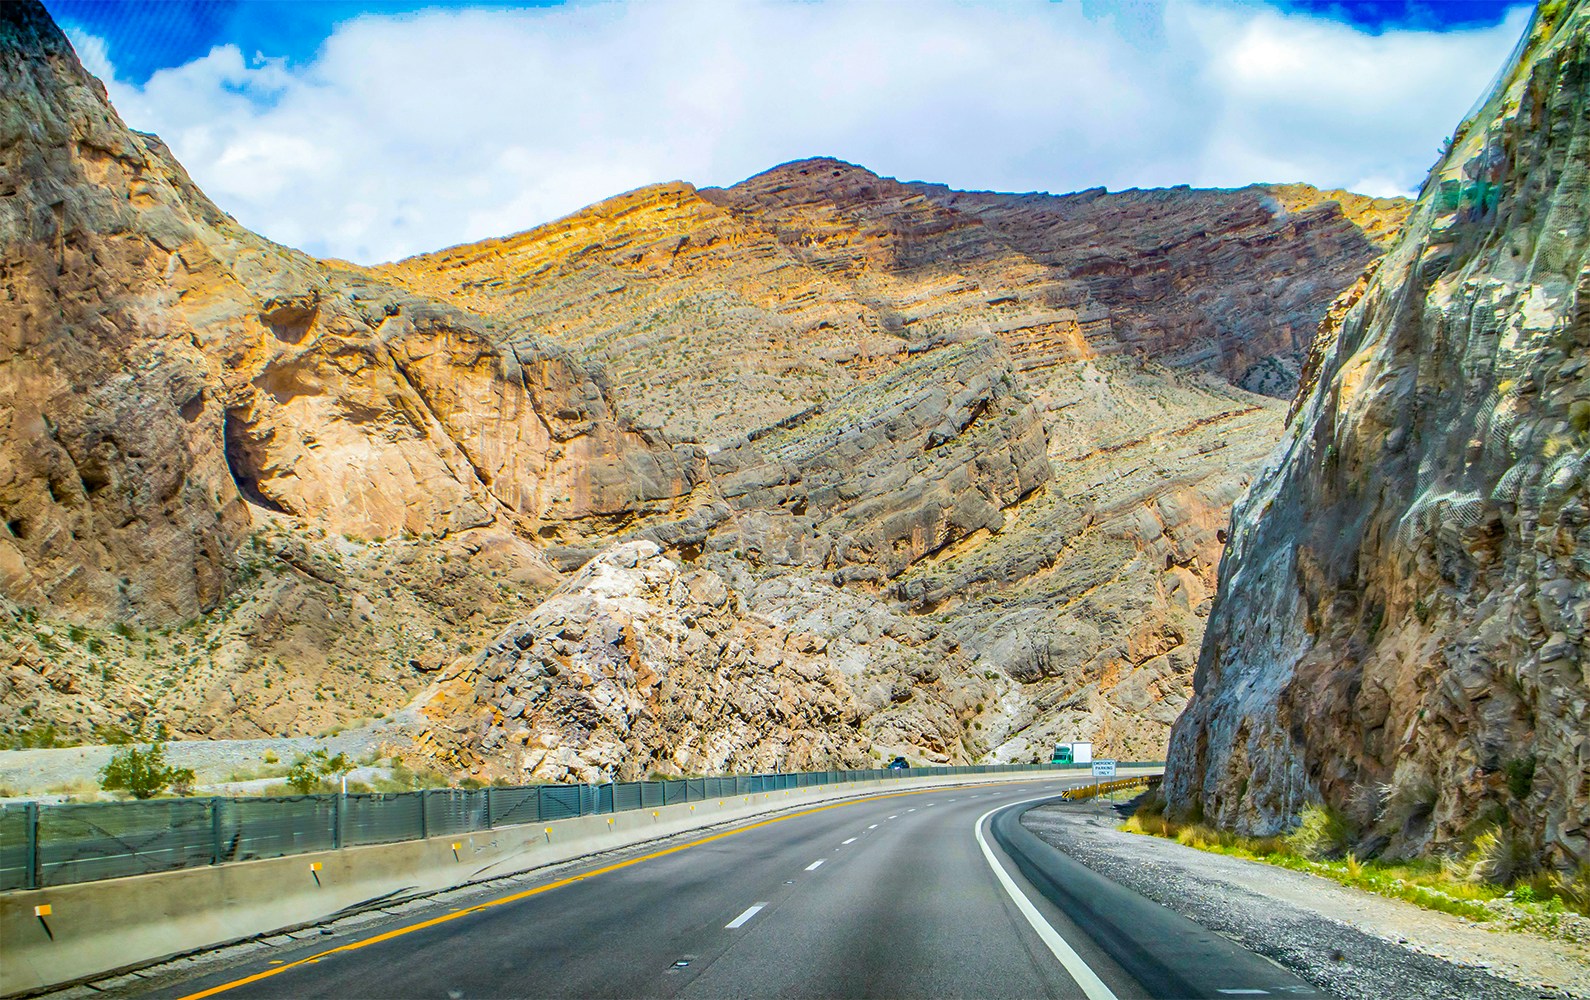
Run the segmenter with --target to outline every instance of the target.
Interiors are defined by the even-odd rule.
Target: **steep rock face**
[[[1197,372],[1220,374],[1272,394],[1290,391],[1319,318],[1400,224],[1407,203],[1297,187],[1060,196],[979,195],[896,181],[834,159],[787,163],[723,190],[669,184],[638,190],[530,232],[388,264],[372,273],[486,314],[528,323],[613,370],[642,419],[708,445],[711,488],[687,518],[656,521],[631,535],[657,542],[671,558],[712,565],[759,615],[769,587],[798,581],[807,595],[838,585],[953,637],[971,702],[955,726],[922,725],[923,744],[951,759],[1033,760],[1056,739],[1090,739],[1119,755],[1156,759],[1189,689],[1229,507],[1277,436],[1282,406]],[[911,682],[902,660],[867,649],[880,686]],[[553,556],[573,568],[599,549],[571,544]]]
[[[12,728],[29,717],[80,730],[129,712],[159,714],[181,731],[255,734],[262,728],[331,723],[339,711],[371,711],[375,691],[410,691],[425,682],[410,625],[447,644],[498,628],[499,584],[536,590],[557,578],[530,539],[610,533],[684,506],[704,471],[698,449],[672,446],[616,417],[599,375],[527,334],[320,262],[246,232],[200,193],[158,139],[127,130],[41,7],[20,1],[0,6],[0,435],[0,670],[0,723]],[[393,554],[363,548],[405,534],[404,548],[434,539],[430,558],[456,557],[501,580],[421,572],[391,608],[405,620],[365,631],[394,595]],[[325,688],[350,690],[340,710],[324,705]],[[261,548],[306,553],[303,559],[264,557]],[[167,630],[180,624],[204,638],[174,639]]]
[[[1003,529],[1005,510],[1049,480],[1044,427],[1029,398],[1018,390],[1009,357],[997,340],[987,338],[935,348],[833,401],[810,416],[711,456],[715,487],[736,514],[724,522],[708,547],[745,552],[752,562],[774,566],[815,566],[836,570],[846,579],[880,580],[896,576],[914,562],[976,532]]]
[[[821,158],[785,164],[722,190],[672,183],[640,189],[525,233],[415,257],[371,270],[386,280],[536,329],[611,368],[640,422],[664,428],[674,439],[716,441],[754,432],[847,391],[927,343],[993,334],[1005,342],[1026,386],[1057,365],[1127,350],[1174,365],[1210,369],[1255,391],[1290,396],[1303,354],[1329,300],[1382,251],[1407,210],[1405,199],[1377,200],[1294,185],[1223,191],[1086,192],[1067,196],[980,194],[884,178],[842,161]]]
[[[1342,191],[1322,192],[1306,185],[1254,186],[1232,191],[1179,188],[1108,193],[1101,189],[1060,196],[956,192],[940,186],[914,185],[935,203],[976,219],[1005,242],[1056,275],[1080,284],[1094,301],[1106,305],[1116,349],[1142,354],[1170,365],[1209,369],[1248,390],[1285,398],[1296,389],[1298,367],[1329,300],[1387,246],[1407,215],[1406,199],[1370,199]]]
[[[500,636],[486,651],[445,679],[418,704],[437,724],[424,741],[425,748],[453,764],[540,780],[640,779],[656,768],[668,773],[866,765],[868,745],[860,735],[861,710],[844,676],[825,656],[826,640],[748,613],[740,595],[712,570],[686,568],[664,557],[653,542],[617,544],[586,565],[562,590]]]
[[[0,503],[8,529],[0,544],[7,596],[72,608],[86,615],[188,619],[224,594],[225,563],[250,523],[246,501],[357,535],[375,535],[611,517],[689,492],[699,465],[689,450],[677,454],[614,420],[603,390],[574,360],[523,335],[507,337],[465,314],[362,279],[344,281],[312,260],[243,231],[199,194],[157,141],[126,130],[41,9],[19,2],[0,21],[7,131],[0,139],[6,174],[0,229],[7,300],[0,367],[9,399]]]
[[[1194,698],[1173,732],[1167,789],[1172,805],[1244,831],[1281,830],[1305,803],[1321,799],[1345,811],[1362,831],[1362,848],[1406,853],[1463,844],[1492,822],[1561,865],[1590,864],[1590,560],[1590,6],[1573,3],[1542,8],[1521,60],[1458,134],[1425,186],[1407,232],[1348,310],[1277,453],[1238,508],[1198,669]]]
[[[1020,505],[1001,532],[972,539],[918,564],[892,582],[891,593],[918,614],[945,627],[996,683],[997,699],[981,718],[983,745],[995,760],[1022,761],[1043,755],[1054,742],[1092,738],[1101,751],[1129,759],[1161,759],[1169,727],[1190,693],[1194,661],[1209,609],[1229,508],[1275,440],[1284,410],[1280,403],[1215,381],[1105,357],[1069,367],[1050,384],[1049,455],[1054,475],[1047,489]]]

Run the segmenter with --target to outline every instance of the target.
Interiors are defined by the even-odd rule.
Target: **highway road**
[[[167,997],[432,997],[457,999],[494,997],[1052,997],[1063,998],[1324,996],[1306,983],[1222,937],[1092,873],[1031,835],[1016,821],[1022,812],[1078,781],[1077,777],[889,793],[787,813],[561,868],[465,902],[443,902],[329,936],[312,936],[148,995]]]

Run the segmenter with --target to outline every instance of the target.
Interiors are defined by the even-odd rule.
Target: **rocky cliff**
[[[671,507],[696,486],[702,466],[696,449],[676,449],[616,417],[600,379],[559,347],[359,275],[338,272],[244,230],[205,198],[156,138],[127,130],[39,5],[10,2],[0,8],[0,398],[0,594],[14,610],[4,633],[4,706],[13,723],[36,711],[77,727],[116,713],[117,701],[145,710],[176,700],[179,728],[222,732],[347,711],[320,707],[326,689],[349,688],[361,710],[376,702],[372,669],[401,690],[424,683],[400,648],[418,640],[382,642],[372,662],[338,665],[301,630],[357,633],[372,604],[383,604],[383,633],[421,625],[431,641],[474,637],[465,607],[497,604],[475,580],[450,581],[429,565],[395,606],[391,565],[352,580],[341,571],[338,545],[403,536],[437,539],[434,554],[478,555],[533,589],[557,576],[529,540],[543,533],[597,534]],[[174,655],[175,643],[130,641],[132,631],[178,626],[193,632],[194,653],[151,673],[150,646]],[[271,594],[241,578],[256,551],[300,552],[267,562],[299,585]],[[297,541],[243,549],[252,532],[274,526]],[[261,672],[273,667],[293,676],[267,696]],[[239,697],[277,722],[247,722]],[[417,620],[403,620],[406,602],[425,606]],[[138,675],[114,681],[112,662]]]
[[[723,190],[668,183],[630,192],[533,231],[373,268],[313,260],[247,232],[204,198],[156,139],[127,130],[37,5],[1,6],[4,308],[0,377],[14,400],[0,441],[0,669],[0,728],[55,722],[71,730],[148,714],[193,737],[304,732],[414,704],[428,721],[424,752],[474,773],[566,777],[854,762],[901,753],[932,761],[1033,760],[1056,738],[1095,738],[1105,752],[1155,758],[1187,693],[1229,508],[1273,440],[1315,322],[1379,249],[1406,206],[1299,186],[1062,196],[971,194],[892,180],[832,159],[791,162]]]
[[[655,523],[636,534],[662,546],[665,557],[710,568],[740,592],[747,612],[808,632],[865,599],[884,623],[826,646],[861,699],[859,744],[941,760],[1033,760],[1058,739],[1094,738],[1109,753],[1155,759],[1187,694],[1230,505],[1279,433],[1281,402],[1231,385],[1231,380],[1280,394],[1294,384],[1312,334],[1332,297],[1357,276],[1400,222],[1407,203],[1290,187],[1059,196],[974,194],[883,178],[849,163],[822,158],[786,164],[723,190],[669,184],[638,190],[529,232],[400,261],[372,273],[487,315],[536,325],[580,355],[608,366],[637,419],[706,446],[714,498],[680,521]],[[486,760],[505,706],[493,683],[469,714],[452,688],[442,746],[461,748],[460,761]],[[936,674],[960,679],[952,695],[925,686],[914,646],[885,641],[915,621],[946,646]],[[579,565],[595,548],[558,551],[559,564]],[[459,668],[489,677],[498,657]]]
[[[1267,834],[1284,828],[1305,804],[1322,801],[1345,813],[1362,850],[1407,853],[1467,846],[1485,829],[1563,867],[1590,863],[1590,469],[1590,5],[1543,4],[1519,60],[1457,133],[1423,189],[1404,236],[1318,345],[1304,395],[1275,455],[1237,508],[1190,705],[1173,732],[1167,790],[1174,807],[1241,830]]]

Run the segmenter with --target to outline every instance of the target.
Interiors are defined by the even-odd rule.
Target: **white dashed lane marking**
[[[765,902],[759,902],[749,907],[732,921],[725,926],[725,929],[737,929],[745,924],[767,905]]]
[[[842,842],[842,846],[851,844],[855,842],[859,838],[853,837]]]
[[[824,863],[825,859],[818,859],[806,867],[805,871],[813,871]]]

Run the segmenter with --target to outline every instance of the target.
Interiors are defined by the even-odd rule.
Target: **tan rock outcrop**
[[[505,775],[536,780],[635,780],[655,772],[669,775],[869,766],[878,727],[887,735],[903,723],[882,705],[865,703],[864,668],[845,673],[828,616],[816,634],[747,608],[744,598],[717,573],[672,562],[653,542],[639,541],[616,545],[588,563],[561,590],[472,659],[464,660],[416,705],[437,723],[421,747],[447,763],[489,777]],[[900,686],[903,701],[923,700],[927,706],[913,714],[915,729],[902,734],[918,752],[946,733],[952,742],[959,736],[955,712],[927,694],[940,687],[935,674]]]
[[[200,193],[158,140],[126,129],[40,5],[21,1],[0,6],[0,436],[0,594],[18,609],[0,630],[7,720],[60,718],[64,730],[104,720],[82,692],[98,689],[106,715],[138,704],[202,731],[229,731],[228,690],[270,658],[294,677],[286,703],[263,726],[298,724],[339,714],[308,694],[323,670],[359,694],[342,700],[341,713],[370,709],[368,695],[387,683],[409,692],[427,679],[418,671],[387,672],[409,640],[362,649],[371,662],[331,668],[335,640],[279,647],[267,636],[235,658],[223,650],[255,625],[221,620],[241,604],[275,606],[271,619],[286,632],[350,618],[326,609],[392,598],[378,560],[334,585],[298,571],[299,586],[272,596],[239,575],[252,560],[241,548],[255,532],[283,530],[327,559],[340,556],[326,535],[370,540],[409,534],[480,552],[517,547],[515,575],[534,590],[557,576],[527,538],[609,532],[673,510],[695,488],[703,467],[695,448],[676,449],[616,417],[598,377],[561,350],[452,308],[320,263],[244,230]],[[477,583],[438,575],[422,586],[438,598],[416,620],[450,643],[498,625]],[[118,642],[111,623],[139,630],[184,625],[206,634],[202,657],[181,656],[180,682]],[[75,657],[54,635],[97,626],[99,651]],[[485,613],[471,626],[452,611],[460,599]],[[75,677],[72,695],[37,679]],[[117,670],[132,692],[102,679]]]
[[[830,158],[787,163],[724,190],[654,184],[529,232],[372,268],[312,259],[243,230],[197,190],[157,139],[126,130],[37,4],[0,6],[0,288],[0,385],[10,400],[0,437],[0,729],[56,720],[79,736],[94,722],[157,716],[185,735],[263,735],[316,729],[397,708],[440,674],[450,679],[424,696],[438,722],[432,752],[457,765],[542,776],[852,762],[903,752],[924,760],[1033,759],[1057,736],[1095,737],[1104,752],[1157,758],[1202,633],[1226,509],[1273,438],[1310,329],[1399,221],[1403,205],[1301,186],[1060,196],[972,194],[890,179]],[[579,619],[671,639],[633,645],[632,675],[582,645],[592,685],[554,684],[506,724],[518,656],[576,656],[542,633]],[[495,634],[532,644],[471,655]]]
[[[1463,850],[1491,824],[1536,855],[1568,868],[1590,864],[1590,561],[1590,14],[1590,5],[1573,2],[1542,6],[1521,57],[1458,133],[1426,182],[1405,235],[1344,314],[1276,455],[1238,506],[1200,659],[1194,698],[1173,732],[1167,790],[1172,806],[1245,831],[1268,834],[1284,828],[1304,805],[1321,800],[1343,811],[1360,831],[1360,851]]]

